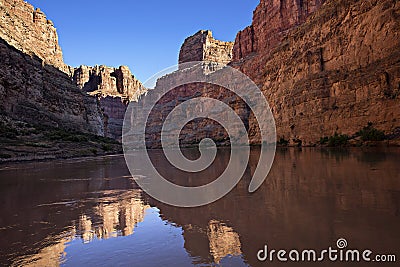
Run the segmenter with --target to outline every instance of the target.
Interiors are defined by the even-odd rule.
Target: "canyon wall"
[[[83,65],[73,70],[73,79],[78,86],[78,87],[91,94],[94,94],[105,97],[109,96],[122,98],[122,100],[131,101],[137,101],[138,97],[146,91],[142,83],[133,76],[130,70],[127,66],[121,66],[118,68],[103,66],[104,65],[91,67]]]
[[[322,137],[331,136],[337,133],[352,136],[369,124],[388,135],[400,131],[400,2],[393,0],[370,0],[364,1],[350,0],[270,1],[262,0],[254,12],[253,24],[237,34],[233,50],[233,56],[229,65],[242,71],[258,85],[269,103],[275,119],[278,139],[288,140],[289,144],[306,145],[317,145]],[[154,115],[155,121],[163,118],[166,111],[170,110],[183,100],[199,96],[215,98],[227,103],[238,113],[248,129],[251,143],[260,143],[260,131],[253,115],[240,100],[226,90],[204,85],[189,84],[181,86],[163,98]],[[218,125],[212,122],[200,121],[196,128],[189,124],[183,130],[180,137],[182,142],[186,144],[195,143],[205,137],[210,137],[222,144],[226,144],[226,132]],[[204,40],[209,31],[201,31],[191,37],[187,38],[181,49],[179,63],[202,60],[213,60],[204,56],[208,54]],[[156,140],[160,137],[155,132],[162,129],[151,119],[148,140]],[[156,89],[173,81],[176,74],[170,74],[159,80]],[[214,61],[225,63],[226,56],[214,57]],[[215,72],[218,76],[218,69],[210,70],[206,67],[210,73]],[[149,142],[151,147],[155,142]]]
[[[43,60],[35,56],[28,55],[22,52],[10,45],[0,37],[0,114],[12,119],[25,122],[36,125],[42,125],[82,131],[92,133],[99,135],[104,135],[104,129],[103,116],[98,104],[98,100],[94,97],[88,95],[81,91],[71,80],[69,76],[55,67],[48,65],[43,65]]]
[[[146,89],[139,80],[136,79],[127,66],[121,66],[118,68],[103,66],[104,65],[91,67],[83,65],[72,70],[72,76],[73,80],[81,89],[89,94],[97,97],[104,116],[104,120],[105,136],[118,140],[121,140],[122,136],[122,129],[125,112],[130,101],[137,101],[140,95],[146,92]]]
[[[179,55],[179,64],[187,62],[198,61],[209,61],[222,63],[227,64],[232,60],[232,51],[234,43],[221,41],[214,39],[211,31],[207,30],[202,30],[191,36],[186,39],[181,47]]]
[[[137,101],[138,97],[145,92],[145,88],[132,74],[128,67],[124,66],[117,68],[102,66],[89,67],[85,66],[74,68],[66,65],[63,60],[62,51],[58,43],[58,37],[56,29],[53,24],[39,8],[35,9],[32,5],[21,0],[0,0],[0,32],[1,44],[0,97],[2,101],[0,107],[3,114],[13,119],[35,124],[40,124],[88,132],[121,140],[124,114],[129,101]]]
[[[330,0],[321,5],[321,1],[309,1],[307,12],[298,5],[288,5],[289,1],[262,1],[254,13],[253,25],[238,34],[234,49],[234,60],[231,65],[241,70],[250,77],[259,85],[269,102],[275,117],[278,136],[292,142],[296,140],[306,144],[315,144],[322,136],[331,136],[336,132],[350,135],[354,134],[370,122],[377,128],[388,134],[400,127],[400,37],[400,2],[392,0],[373,0],[361,1]]]
[[[0,0],[0,9],[0,111],[2,115],[12,119],[36,125],[43,125],[92,133],[98,135],[104,135],[104,118],[97,99],[88,95],[80,90],[66,73],[69,69],[63,62],[61,47],[59,47],[57,33],[51,21],[46,19],[45,14],[38,9],[34,10],[33,6],[21,0]]]
[[[245,103],[239,97],[223,87],[217,85],[223,83],[226,77],[218,74],[218,68],[209,65],[210,63],[200,64],[195,65],[190,68],[185,68],[167,75],[158,80],[155,88],[148,91],[147,95],[141,99],[137,105],[133,105],[132,116],[137,116],[137,114],[142,114],[141,110],[145,110],[151,107],[147,103],[153,103],[156,99],[160,99],[152,109],[146,123],[146,146],[152,148],[161,148],[161,133],[164,122],[171,111],[177,106],[191,99],[202,97],[216,99],[223,102],[236,112],[245,124],[249,119],[250,113]],[[164,130],[163,134],[167,137],[166,140],[172,141],[177,134],[179,136],[181,146],[192,146],[204,138],[212,138],[219,146],[224,146],[230,143],[226,130],[214,120],[206,118],[198,118],[189,122],[179,131],[175,128],[170,131]],[[186,109],[183,113],[190,117],[190,114],[197,115],[200,110],[209,110],[216,118],[228,118],[228,111],[208,106],[207,103],[199,104],[194,109],[190,108]],[[184,83],[188,80],[194,81],[200,78],[208,78],[216,83]],[[172,116],[171,124],[176,126],[181,125],[183,118],[179,116]],[[235,125],[230,126],[236,130]],[[165,94],[167,90],[174,88]],[[184,84],[179,86],[176,84]]]
[[[316,11],[322,4],[325,0],[262,0],[253,13],[253,21],[251,25],[238,33],[234,44],[233,61],[237,61],[250,55],[253,53],[268,51],[272,49],[282,41],[288,31],[294,27],[299,25],[305,21],[309,15]]]
[[[200,96],[217,99],[224,102],[232,108],[244,120],[248,120],[249,113],[244,102],[223,87],[211,84],[197,83],[186,84],[176,87],[176,85],[189,77],[196,77],[196,79],[217,73],[225,64],[231,61],[232,55],[233,43],[216,40],[212,37],[211,31],[203,30],[187,38],[181,46],[179,57],[180,70],[168,74],[158,79],[155,88],[148,91],[145,97],[139,101],[139,105],[134,105],[134,108],[143,109],[150,108],[145,105],[152,99],[161,97],[160,101],[155,105],[146,122],[146,145],[151,148],[157,148],[161,147],[161,132],[163,123],[173,108],[187,100]],[[180,133],[180,142],[181,146],[190,146],[198,142],[203,138],[212,138],[216,141],[218,145],[227,145],[230,141],[226,131],[219,124],[212,120],[204,118],[199,118],[187,124]],[[180,118],[173,118],[173,123],[178,126],[181,123]],[[162,96],[166,89],[174,89]],[[194,110],[187,110],[187,113],[193,114]],[[141,114],[140,110],[132,112],[136,114]],[[225,113],[219,113],[218,116],[225,116]],[[204,63],[196,64],[193,63],[201,61]],[[172,133],[173,136],[179,133]],[[180,68],[184,65],[184,70]],[[217,79],[226,77],[218,77],[218,73]]]
[[[58,43],[58,35],[52,21],[47,19],[45,14],[38,8],[35,10],[31,4],[21,0],[0,0],[0,37],[8,43],[24,53],[31,55],[35,55],[44,61],[44,64],[48,64],[56,67],[64,71],[68,69],[63,60],[62,51]]]

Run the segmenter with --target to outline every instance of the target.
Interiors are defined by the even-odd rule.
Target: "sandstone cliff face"
[[[131,101],[137,101],[138,97],[146,91],[146,90],[140,81],[135,78],[127,66],[121,66],[118,68],[114,68],[101,65],[93,67],[85,66],[81,66],[73,70],[73,79],[78,86],[80,88],[87,92],[100,96],[104,96],[120,97],[124,100]]]
[[[262,0],[253,14],[253,21],[252,25],[239,32],[235,41],[233,56],[233,60],[236,61],[246,57],[255,52],[262,51],[267,51],[272,49],[282,41],[288,30],[304,22],[308,16],[317,10],[325,0]]]
[[[209,61],[227,64],[232,60],[232,56],[233,42],[225,42],[214,39],[211,31],[205,30],[201,30],[192,36],[188,37],[183,44],[180,51],[179,58],[179,63],[189,62],[194,61]]]
[[[120,140],[122,133],[122,125],[125,111],[129,101],[136,101],[141,94],[145,92],[145,88],[132,74],[128,67],[124,66],[117,68],[102,66],[73,68],[64,64],[56,30],[52,23],[43,12],[22,0],[0,0],[0,31],[1,45],[0,62],[1,66],[0,75],[0,107],[5,116],[30,123],[46,125],[77,130],[114,138]]]
[[[122,129],[125,112],[130,101],[137,101],[140,95],[146,92],[146,89],[139,80],[134,77],[127,66],[120,66],[119,68],[115,68],[104,66],[97,66],[93,67],[85,66],[80,66],[80,67],[73,69],[73,81],[84,91],[97,97],[104,116],[104,122],[105,136],[118,140],[121,140],[122,136]]]
[[[262,89],[269,102],[275,117],[278,136],[290,140],[301,140],[303,144],[313,144],[323,136],[330,136],[336,132],[352,135],[370,122],[376,127],[388,133],[393,132],[400,124],[400,37],[400,2],[391,0],[346,1],[342,0],[330,0],[323,5],[300,26],[290,29],[285,34],[275,33],[264,33],[266,27],[260,26],[271,22],[276,13],[268,13],[269,5],[263,0],[254,13],[254,26],[238,34],[234,52],[234,59],[243,58],[239,61],[233,62],[232,65],[240,69],[255,81]],[[249,50],[249,39],[254,39],[252,55],[245,58],[243,47]],[[321,3],[315,0],[310,10],[311,12]],[[299,20],[294,19],[287,25],[295,25]],[[292,14],[300,14],[297,7]],[[289,16],[288,21],[297,17]],[[281,42],[275,41],[282,38]],[[279,19],[277,25],[281,25]],[[256,122],[250,122],[251,126]]]
[[[233,58],[230,65],[243,71],[259,86],[268,100],[276,121],[278,139],[283,138],[293,144],[312,145],[318,143],[321,137],[333,135],[337,133],[351,136],[370,123],[387,134],[397,131],[400,127],[400,2],[392,0],[344,1],[346,0],[311,1],[267,1],[263,0],[254,12],[253,24],[238,34],[233,51]],[[184,100],[199,96],[215,98],[228,103],[239,115],[248,127],[251,144],[260,142],[259,130],[254,117],[244,104],[227,90],[198,84],[181,86],[163,98],[153,114],[155,119],[149,121],[148,143],[152,148],[160,137],[156,132],[162,130],[158,125],[174,107]],[[200,119],[196,127],[189,123],[182,131],[180,138],[183,144],[193,144],[205,137],[210,137],[222,144],[226,144],[227,134],[218,124]],[[201,31],[186,40],[181,49],[180,63],[201,60],[206,61],[207,50],[204,41],[207,31]],[[164,77],[158,81],[156,89],[174,80],[174,73]]]
[[[179,56],[179,64],[190,62],[196,62],[200,61],[207,62],[200,67],[186,68],[189,66],[185,66],[185,70],[179,70],[158,79],[155,88],[149,91],[145,98],[140,101],[146,101],[146,99],[158,98],[165,89],[173,87],[174,89],[162,97],[159,102],[152,111],[147,121],[146,136],[147,147],[156,148],[161,147],[161,132],[164,121],[173,108],[187,100],[200,96],[217,99],[224,102],[232,108],[244,121],[248,121],[249,112],[246,108],[245,103],[232,93],[222,87],[210,84],[196,83],[186,84],[181,86],[174,88],[178,82],[187,75],[195,77],[203,77],[203,75],[212,75],[222,68],[226,64],[230,62],[232,58],[233,43],[216,40],[212,37],[211,31],[203,30],[187,38],[181,48]],[[216,141],[218,145],[227,145],[229,141],[227,132],[217,122],[207,119],[198,119],[187,124],[182,130],[180,134],[180,141],[182,146],[190,146],[198,142],[203,138],[212,138]],[[179,118],[176,118],[175,124],[179,124]],[[227,115],[221,113],[219,116]],[[223,64],[211,63],[216,62]],[[202,71],[201,75],[198,71]]]
[[[45,64],[53,65],[63,71],[67,71],[67,68],[63,62],[62,51],[58,43],[58,36],[55,28],[53,24],[39,8],[35,10],[33,6],[21,0],[0,0],[0,38],[1,38],[19,50],[30,55],[35,55],[44,61]]]
[[[98,98],[99,103],[104,117],[104,122],[105,136],[115,139],[122,142],[122,128],[126,110],[128,106],[129,102],[123,102],[120,97],[105,96]]]
[[[161,133],[163,125],[167,117],[174,108],[184,102],[197,97],[203,97],[215,99],[223,102],[231,108],[242,120],[247,127],[251,113],[244,102],[235,94],[223,87],[216,85],[223,84],[226,77],[223,75],[219,75],[219,68],[210,63],[192,65],[189,69],[186,65],[184,69],[169,74],[159,79],[154,89],[148,91],[145,97],[141,98],[138,105],[132,105],[139,110],[133,110],[131,114],[142,114],[140,110],[150,108],[146,103],[151,103],[156,99],[161,98],[153,108],[146,122],[146,145],[151,148],[161,148]],[[197,143],[204,138],[212,138],[219,145],[223,146],[231,143],[227,131],[219,124],[213,120],[205,118],[198,118],[186,124],[179,132],[175,128],[170,132],[164,131],[164,134],[173,137],[179,134],[180,146],[191,146]],[[185,109],[186,114],[198,114],[199,110],[209,110],[215,117],[228,118],[228,114],[227,110],[222,110],[210,106],[206,103],[202,105],[198,105],[195,109]],[[197,80],[199,77],[211,79],[216,84],[205,83],[185,83],[189,78],[193,76],[193,80]],[[178,116],[173,116],[171,121],[172,125],[181,125],[182,119]],[[173,88],[163,96],[163,92],[171,88]],[[176,85],[183,83],[183,85],[178,86]]]
[[[38,124],[82,131],[92,133],[99,135],[104,135],[103,116],[97,102],[97,98],[89,96],[81,91],[71,80],[65,73],[50,65],[44,65],[40,58],[23,53],[10,45],[0,37],[0,110],[1,114],[13,119],[27,122],[36,125]]]
[[[51,21],[46,18],[45,14],[38,9],[34,10],[33,6],[21,0],[0,0],[0,110],[3,116],[36,125],[43,125],[81,131],[98,135],[104,135],[104,118],[97,99],[86,94],[79,89],[65,72],[68,72],[68,68],[63,61],[61,48],[59,47],[57,33]]]

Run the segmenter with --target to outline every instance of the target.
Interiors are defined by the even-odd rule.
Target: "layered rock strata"
[[[14,119],[33,124],[37,124],[87,132],[120,140],[122,133],[122,125],[125,111],[129,101],[136,101],[145,90],[143,86],[132,74],[128,67],[124,66],[117,68],[102,66],[73,68],[64,63],[61,49],[58,43],[58,37],[56,29],[53,24],[39,8],[36,9],[31,5],[21,0],[0,0],[0,25],[1,51],[0,62],[1,66],[0,75],[0,96],[1,102],[0,107],[2,114]]]
[[[0,38],[0,110],[1,114],[16,120],[53,127],[57,127],[76,130],[83,132],[93,133],[99,135],[104,135],[104,127],[103,116],[98,104],[98,100],[94,97],[88,95],[77,88],[68,75],[53,66],[47,65],[43,65],[43,61],[37,57],[28,55],[18,50]]]
[[[214,39],[211,31],[207,30],[202,30],[191,36],[186,39],[181,47],[179,55],[179,64],[187,62],[198,61],[208,61],[221,63],[228,64],[232,59],[232,52],[234,43],[221,41]]]
[[[104,116],[105,137],[106,136],[114,139],[121,140],[122,136],[122,129],[125,112],[130,101],[137,101],[140,95],[146,92],[146,89],[139,80],[138,81],[127,66],[121,66],[118,68],[109,67],[101,65],[92,67],[86,66],[81,66],[73,70],[73,80],[81,89],[89,94],[97,97]]]
[[[73,80],[78,86],[80,88],[89,93],[104,97],[110,96],[115,97],[120,97],[124,100],[129,101],[137,101],[138,97],[146,91],[146,90],[140,81],[136,79],[127,66],[121,66],[118,68],[103,66],[104,65],[91,67],[83,65],[73,70]]]
[[[295,0],[285,0],[281,1],[271,0],[262,0],[253,13],[253,23],[237,34],[233,51],[233,61],[237,61],[250,55],[253,53],[262,52],[270,50],[277,46],[283,39],[289,30],[305,22],[308,16],[315,12],[326,0],[303,0],[299,1]]]
[[[322,137],[331,136],[337,133],[352,136],[369,124],[388,135],[400,129],[400,22],[400,2],[392,0],[344,1],[346,0],[274,1],[262,0],[254,12],[253,23],[237,35],[233,50],[233,58],[229,65],[239,69],[247,75],[259,86],[269,103],[275,119],[278,139],[287,140],[290,144],[307,145],[317,144]],[[170,110],[182,99],[200,96],[213,96],[222,101],[232,98],[232,94],[220,89],[211,89],[202,85],[184,85],[163,100],[165,105],[163,112]],[[179,63],[199,60],[206,61],[207,49],[204,44],[208,31],[201,31],[186,40],[182,47],[179,58]],[[207,136],[219,140],[225,140],[225,136],[220,127],[211,123],[203,123],[192,132],[183,130],[180,139],[186,143],[196,143],[204,134],[200,126],[206,126]],[[241,116],[249,130],[249,136],[252,143],[260,143],[258,124],[249,111],[241,113],[251,115]],[[173,76],[169,75],[159,80],[160,84],[167,83]],[[230,103],[231,107],[243,105],[236,101]],[[155,128],[150,128],[151,133]]]
[[[232,66],[237,67],[250,77],[259,85],[269,102],[275,117],[278,136],[292,142],[296,140],[303,144],[315,144],[322,136],[332,136],[335,132],[352,135],[371,122],[377,128],[388,134],[400,127],[400,41],[398,37],[400,30],[400,2],[391,0],[348,1],[340,0],[331,0],[320,6],[321,1],[309,1],[306,14],[296,5],[290,7],[282,1],[261,1],[254,14],[253,25],[237,35]],[[261,25],[274,25],[269,28]]]
[[[52,21],[47,19],[45,14],[38,8],[36,9],[30,4],[21,0],[0,0],[0,37],[8,43],[24,53],[31,55],[35,55],[44,61],[44,64],[48,64],[56,67],[61,70],[66,71],[68,69],[63,60],[62,51],[58,43],[58,35]]]

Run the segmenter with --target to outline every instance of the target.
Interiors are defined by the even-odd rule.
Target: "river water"
[[[374,254],[396,255],[398,264],[400,257],[400,149],[301,149],[293,148],[277,150],[274,164],[267,178],[259,190],[251,194],[247,192],[252,172],[257,163],[258,148],[253,148],[249,165],[243,178],[237,186],[225,197],[209,205],[196,208],[178,208],[161,203],[149,197],[136,185],[127,168],[123,156],[117,156],[77,160],[62,160],[47,162],[0,165],[0,265],[29,266],[263,266],[284,266],[292,264],[278,262],[276,258],[271,262],[261,262],[257,257],[258,252],[267,245],[269,249],[310,249],[321,250],[330,246],[336,248],[336,241],[340,238],[346,239],[349,249],[370,249]],[[157,168],[162,172],[169,173],[173,181],[195,185],[208,183],[211,175],[193,176],[172,170],[158,150],[150,152]],[[210,172],[219,175],[229,159],[229,151],[220,149]],[[312,266],[341,266],[346,263],[325,261]],[[374,266],[373,263],[359,262],[353,266]],[[298,262],[294,266],[308,266],[309,263]],[[394,264],[386,263],[378,266],[399,266]]]

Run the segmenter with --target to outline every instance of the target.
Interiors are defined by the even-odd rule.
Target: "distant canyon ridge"
[[[194,61],[212,61],[227,64],[240,70],[251,78],[261,89],[269,103],[276,122],[278,140],[286,140],[291,144],[314,145],[324,136],[331,136],[337,133],[351,136],[369,124],[388,134],[400,133],[400,2],[395,0],[301,0],[261,0],[253,15],[253,23],[238,33],[234,42],[225,42],[213,39],[211,31],[202,30],[185,40],[179,54],[179,63]],[[0,114],[10,119],[86,132],[121,140],[123,118],[129,101],[138,101],[139,97],[148,91],[132,74],[128,67],[82,66],[75,68],[67,66],[64,62],[55,27],[43,12],[22,0],[0,0]],[[227,102],[241,117],[248,127],[251,144],[258,144],[260,139],[256,121],[243,103],[226,90],[211,90],[207,85],[184,85],[162,100],[159,107],[159,112],[180,103],[175,100],[201,96],[208,96]],[[202,121],[196,131],[190,125],[180,134],[184,143],[191,144],[203,135],[224,142],[228,137],[218,124]],[[152,119],[147,124],[155,131],[148,136],[152,147],[158,147],[160,120]],[[156,93],[157,87],[173,78],[174,72],[158,80],[156,88],[148,93]]]

